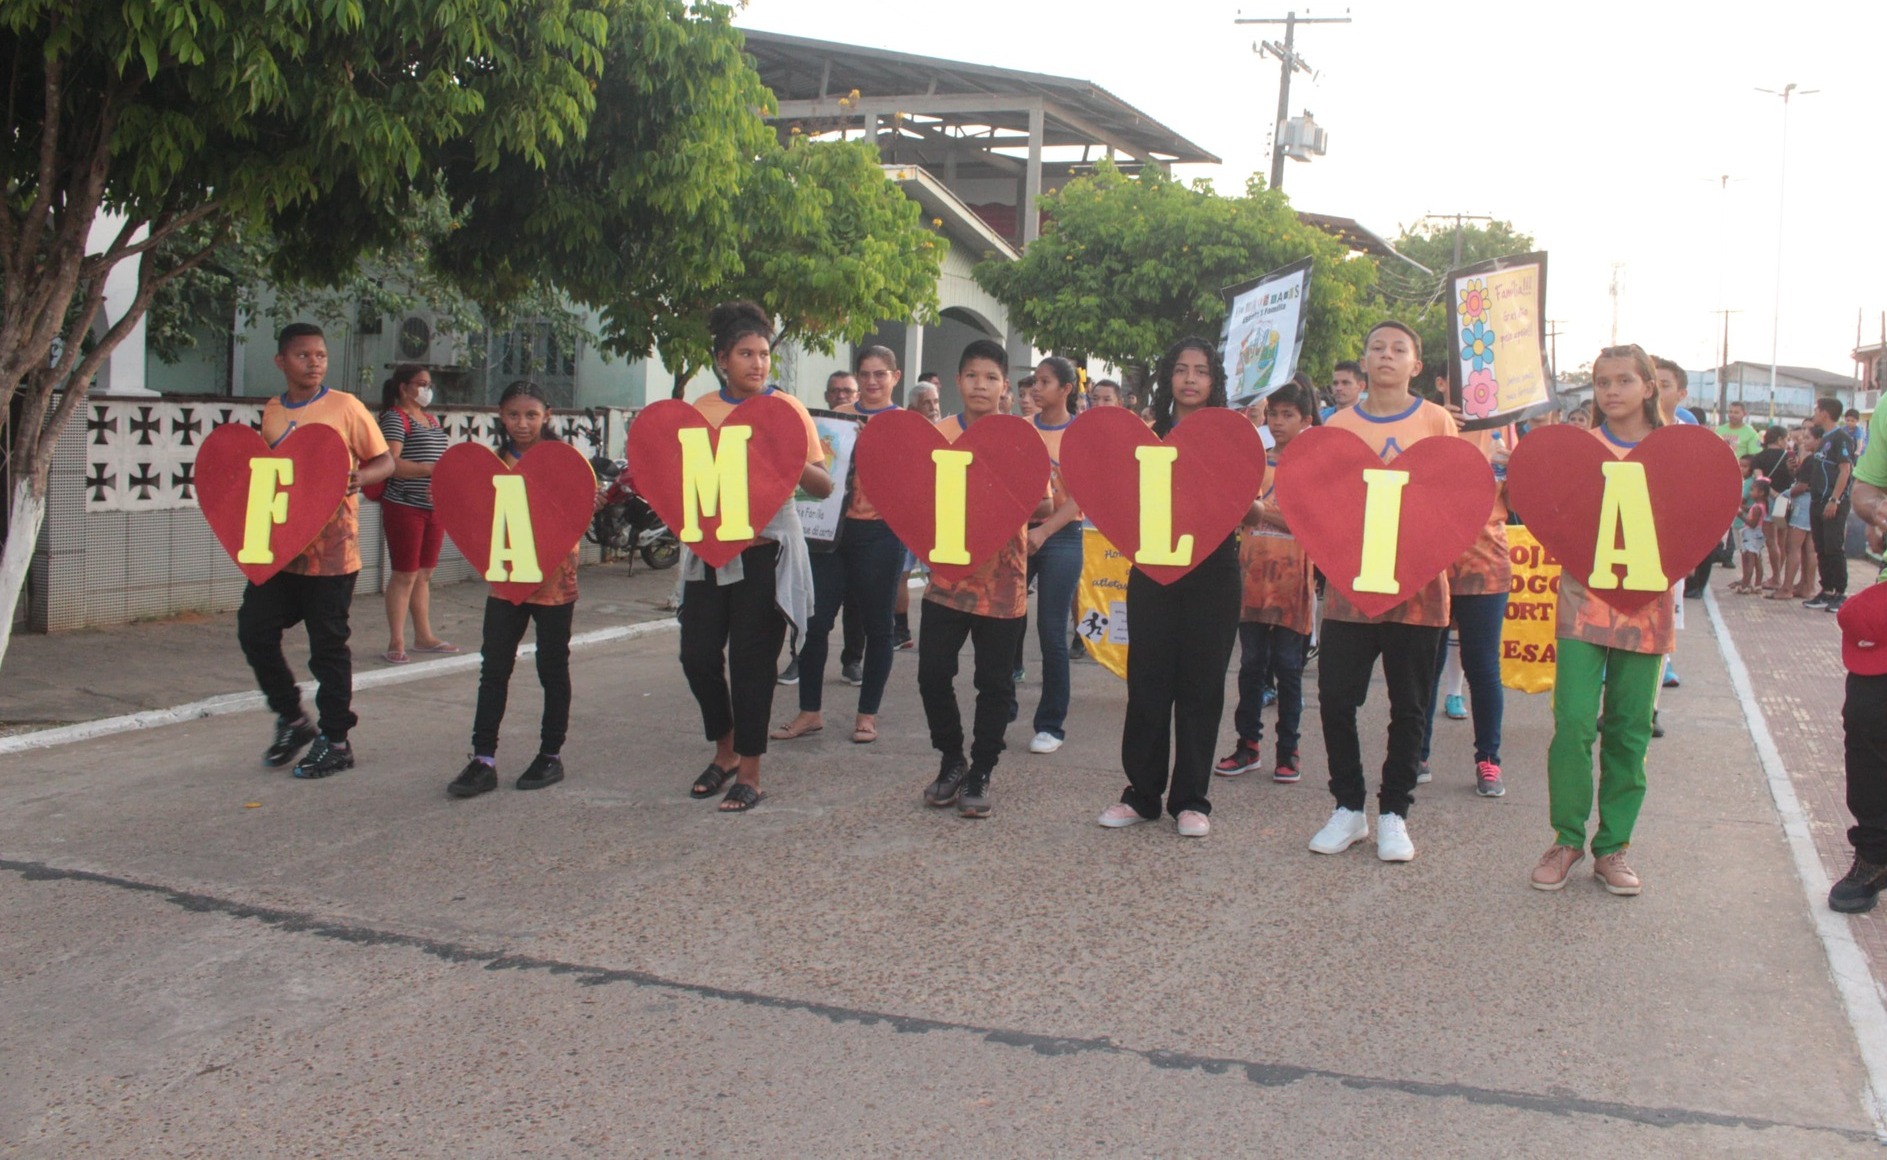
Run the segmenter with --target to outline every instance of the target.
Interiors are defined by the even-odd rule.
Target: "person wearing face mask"
[[[394,459],[394,471],[379,498],[392,573],[383,592],[389,629],[388,644],[380,659],[389,664],[409,663],[404,631],[409,614],[413,624],[413,651],[424,653],[458,653],[460,648],[438,637],[430,623],[430,581],[440,556],[444,530],[433,509],[429,483],[434,466],[449,444],[442,422],[427,412],[434,395],[429,370],[417,364],[400,364],[383,385],[383,399],[377,423]]]

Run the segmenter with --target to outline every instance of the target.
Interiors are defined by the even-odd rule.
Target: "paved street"
[[[728,818],[685,794],[707,754],[669,632],[579,650],[568,782],[545,792],[448,801],[442,786],[464,760],[476,675],[460,669],[362,692],[358,770],[312,784],[257,768],[270,720],[255,710],[0,757],[0,1150],[28,1156],[837,1154],[1876,1155],[1865,1069],[1708,617],[1693,603],[1633,857],[1647,892],[1618,900],[1581,875],[1558,896],[1527,889],[1526,872],[1549,841],[1542,764],[1551,721],[1545,697],[1509,697],[1503,800],[1473,795],[1468,725],[1441,721],[1435,775],[1410,816],[1417,861],[1385,866],[1368,847],[1321,859],[1303,847],[1329,810],[1312,696],[1303,783],[1219,782],[1210,839],[1182,842],[1166,824],[1103,832],[1092,819],[1116,794],[1121,683],[1092,664],[1077,665],[1070,743],[1053,757],[1030,757],[1016,726],[986,823],[925,809],[917,794],[934,771],[914,690],[915,654],[900,653],[877,745],[846,742],[852,690],[830,686],[826,732],[773,750],[758,811]],[[247,689],[232,633],[211,622],[15,641],[0,716],[66,722]],[[1789,672],[1759,695],[1832,874],[1839,874],[1839,672],[1832,617],[1724,596],[1724,614],[1751,674]],[[577,631],[656,614],[667,578],[613,579],[586,568]],[[512,776],[530,755],[538,700],[528,664],[519,666],[499,765]],[[447,635],[475,645],[477,585],[445,594]],[[357,656],[379,649],[378,601],[355,613]],[[1880,964],[1887,914],[1848,920]],[[1365,754],[1381,759],[1381,690],[1368,707]],[[153,685],[131,667],[161,663],[168,677]]]

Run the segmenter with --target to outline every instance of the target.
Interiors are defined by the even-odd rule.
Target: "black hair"
[[[542,387],[533,380],[514,380],[504,388],[496,406],[501,410],[505,403],[520,397],[529,397],[542,403],[548,416],[552,410],[551,404]],[[501,420],[496,426],[495,437],[499,450],[503,451],[511,442]],[[540,442],[558,442],[553,426],[547,421],[540,436]]]
[[[1847,409],[1843,417],[1858,420],[1861,416],[1860,412],[1856,409],[1851,407]]]
[[[740,339],[750,336],[764,337],[771,347],[774,335],[772,321],[764,309],[750,301],[741,300],[721,303],[710,310],[707,317],[707,325],[712,341],[712,350],[715,355],[727,354]]]
[[[381,412],[385,413],[393,411],[398,405],[402,387],[422,373],[427,373],[427,368],[419,364],[403,363],[395,366],[390,377],[383,382]]]
[[[1668,371],[1672,373],[1680,390],[1688,391],[1688,374],[1676,361],[1663,357],[1656,357],[1653,359],[1655,371]]]
[[[940,373],[933,371],[926,371],[919,374],[918,381],[921,383],[928,382],[940,386],[942,381]]]
[[[1150,404],[1154,419],[1154,430],[1162,439],[1169,433],[1174,423],[1173,410],[1172,380],[1177,359],[1188,350],[1197,350],[1206,356],[1212,383],[1211,391],[1205,406],[1227,406],[1226,374],[1220,353],[1214,344],[1196,336],[1186,336],[1174,342],[1161,357],[1154,370],[1154,387]]]
[[[1050,355],[1041,360],[1040,366],[1048,368],[1059,385],[1070,389],[1068,403],[1071,412],[1082,395],[1080,377],[1071,360],[1060,356]]]
[[[1307,377],[1300,371],[1289,381],[1272,392],[1265,401],[1267,407],[1280,404],[1292,407],[1309,419],[1311,426],[1322,425],[1315,389]]]
[[[307,337],[326,338],[322,328],[312,323],[298,322],[286,326],[278,333],[278,354],[285,353],[290,343],[297,339]]]
[[[1817,399],[1816,410],[1829,416],[1832,421],[1837,423],[1841,420],[1843,413],[1843,405],[1837,397],[1828,396]]]
[[[1348,372],[1359,381],[1364,381],[1366,377],[1359,362],[1355,360],[1343,360],[1336,363],[1333,369],[1333,376],[1338,373]]]
[[[868,358],[880,360],[890,371],[897,372],[901,369],[897,357],[891,349],[882,345],[871,345],[860,349],[855,356],[853,364],[855,369],[861,369],[863,361]]]
[[[830,373],[826,381],[826,386],[828,390],[834,381],[842,378],[855,379],[856,375],[852,371],[841,368]]]
[[[1008,353],[1002,345],[990,339],[978,339],[968,344],[960,355],[957,372],[962,372],[970,361],[980,359],[995,362],[1006,378],[1009,370]]]

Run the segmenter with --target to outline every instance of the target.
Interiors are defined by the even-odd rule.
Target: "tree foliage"
[[[1445,377],[1455,341],[1447,331],[1447,305],[1442,293],[1448,271],[1491,259],[1533,252],[1535,240],[1506,221],[1460,224],[1460,262],[1455,261],[1456,227],[1452,222],[1432,219],[1413,230],[1404,229],[1394,242],[1394,249],[1431,270],[1426,276],[1406,266],[1385,270],[1377,286],[1382,293],[1382,313],[1408,324],[1421,338],[1425,363],[1417,381],[1418,386],[1430,389],[1438,378]]]
[[[1370,320],[1365,306],[1376,268],[1369,258],[1350,258],[1341,243],[1298,220],[1284,195],[1253,179],[1242,197],[1220,197],[1203,181],[1185,185],[1152,166],[1131,178],[1104,162],[1093,175],[1078,178],[1041,200],[1046,220],[1042,234],[1015,263],[987,260],[976,267],[976,280],[1005,306],[1013,323],[1039,348],[1078,352],[1125,366],[1149,365],[1171,340],[1190,333],[1217,338],[1227,310],[1220,290],[1307,256],[1315,260],[1302,365],[1322,373],[1337,359],[1353,357]]]

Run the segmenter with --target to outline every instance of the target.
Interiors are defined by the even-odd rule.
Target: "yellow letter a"
[[[1615,460],[1601,464],[1605,480],[1593,569],[1586,586],[1593,590],[1620,588],[1614,568],[1623,564],[1625,571],[1622,588],[1632,591],[1662,591],[1672,584],[1664,573],[1644,465],[1627,460]]]
[[[275,560],[269,541],[272,525],[286,523],[288,496],[278,489],[294,483],[293,460],[286,458],[257,458],[250,461],[250,479],[245,512],[243,541],[236,558],[239,564],[270,564]]]
[[[538,563],[524,477],[515,475],[497,475],[492,478],[495,492],[490,561],[483,578],[492,582],[542,583],[543,575]]]
[[[1395,575],[1399,538],[1402,493],[1410,479],[1409,472],[1377,468],[1363,470],[1366,494],[1359,573],[1352,584],[1353,591],[1396,595],[1401,590]]]
[[[709,432],[703,428],[683,428],[679,433],[682,450],[683,493],[683,523],[678,539],[689,544],[704,538],[699,519],[721,514],[716,540],[732,542],[754,538],[748,503],[748,464],[747,445],[752,433],[751,426],[721,427],[717,447],[710,451]]]
[[[935,467],[935,530],[934,545],[928,556],[930,562],[949,565],[966,565],[971,562],[967,547],[967,471],[973,459],[972,451],[937,449],[930,453]]]
[[[1136,564],[1186,566],[1192,564],[1194,537],[1190,534],[1181,535],[1175,543],[1173,536],[1173,468],[1179,448],[1161,445],[1136,447],[1135,455],[1140,465],[1139,530],[1139,546],[1133,558]]]

